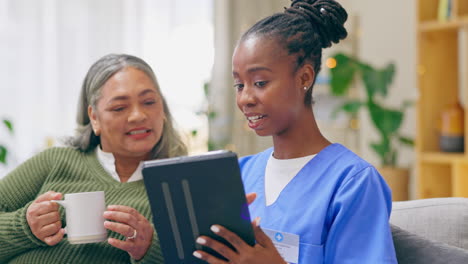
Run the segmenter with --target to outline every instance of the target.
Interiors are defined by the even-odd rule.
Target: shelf
[[[448,30],[457,30],[462,27],[468,27],[468,19],[467,17],[463,17],[455,20],[444,22],[436,21],[429,21],[423,22],[419,24],[419,31],[422,32],[430,32]]]
[[[468,59],[468,48],[467,44],[468,34],[468,0],[452,0],[451,18],[445,22],[438,20],[440,5],[440,0],[417,0],[418,23],[416,28],[417,36],[417,75],[419,94],[417,112],[417,134],[415,138],[417,149],[416,176],[416,184],[419,198],[451,197],[449,196],[468,197],[468,108],[465,108],[463,123],[464,122],[465,153],[449,153],[439,151],[440,132],[439,121],[442,113],[447,113],[448,109],[456,102],[468,102],[468,83],[465,78],[468,74],[466,63]]]
[[[464,153],[454,153],[434,152],[423,152],[418,155],[420,155],[420,159],[422,162],[429,163],[447,164],[451,164],[455,162],[456,161],[466,159],[466,157]]]

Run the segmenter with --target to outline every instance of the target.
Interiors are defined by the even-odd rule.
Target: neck
[[[145,160],[147,158],[137,157],[119,157],[118,155],[114,155],[115,159],[115,165],[116,171],[119,176],[121,182],[127,182],[139,165],[141,161]]]
[[[276,135],[273,135],[274,157],[278,159],[289,159],[302,157],[316,154],[326,147],[331,144],[321,133],[318,127],[312,111],[312,110],[295,122],[298,126],[289,128],[288,130]]]

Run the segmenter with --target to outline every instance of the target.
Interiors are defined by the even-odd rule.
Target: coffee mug
[[[52,200],[65,208],[66,220],[66,224],[65,231],[70,244],[75,244],[94,243],[104,241],[107,239],[107,231],[103,224],[105,220],[103,214],[105,210],[105,197],[103,191],[99,191],[95,192],[91,192],[73,193],[65,194],[64,200]]]

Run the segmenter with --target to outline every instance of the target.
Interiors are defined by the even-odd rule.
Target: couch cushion
[[[442,243],[429,240],[406,231],[396,226],[392,225],[392,234],[394,242],[397,259],[399,264],[449,264],[468,263],[468,251],[463,249]]]
[[[394,202],[390,221],[392,224],[412,233],[426,238],[468,250],[468,198],[434,198],[432,199],[426,199],[398,202]]]

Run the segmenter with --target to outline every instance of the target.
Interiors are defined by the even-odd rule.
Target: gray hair
[[[90,123],[90,119],[88,115],[88,106],[96,108],[96,104],[101,95],[101,91],[104,84],[116,73],[127,67],[132,67],[142,71],[151,79],[162,99],[164,112],[166,117],[164,123],[162,135],[158,143],[153,147],[151,158],[156,159],[173,157],[187,154],[187,149],[180,136],[173,126],[173,119],[166,102],[161,92],[155,75],[152,69],[146,62],[139,58],[134,56],[123,54],[110,54],[103,57],[93,64],[89,70],[83,82],[78,104],[77,123],[76,135],[68,139],[66,143],[71,146],[83,152],[89,152],[94,150],[100,143],[100,137],[95,134]]]

